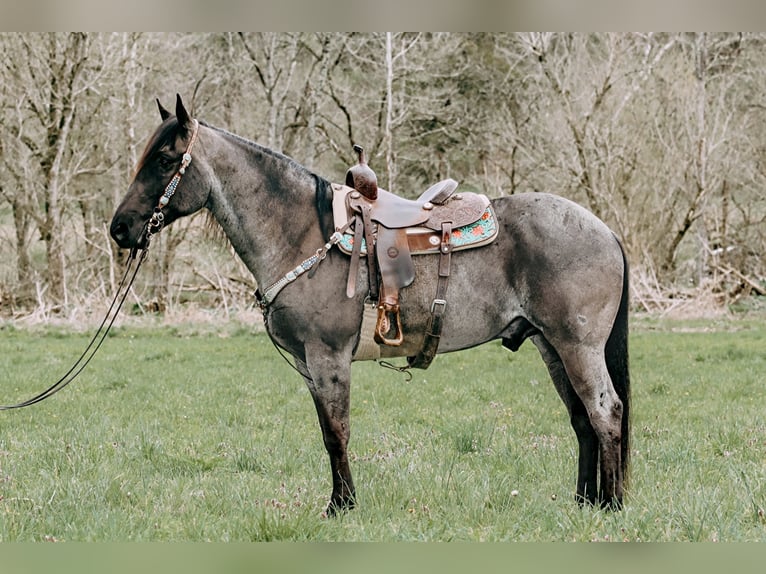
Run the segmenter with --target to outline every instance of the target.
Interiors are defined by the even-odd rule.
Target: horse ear
[[[178,120],[178,124],[183,130],[190,128],[191,120],[189,115],[183,104],[180,94],[177,94],[176,107],[176,115]]]
[[[162,121],[164,121],[168,118],[169,118],[171,114],[168,110],[163,107],[159,100],[160,99],[156,99],[156,102],[158,106]]]

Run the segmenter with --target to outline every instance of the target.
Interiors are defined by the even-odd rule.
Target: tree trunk
[[[386,156],[386,162],[387,184],[389,191],[394,191],[395,171],[396,170],[393,145],[393,90],[394,64],[392,40],[392,32],[386,32],[385,54],[386,86],[386,93],[384,131],[383,137]]]

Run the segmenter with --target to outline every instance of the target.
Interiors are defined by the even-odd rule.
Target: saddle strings
[[[131,288],[149,249],[145,248],[137,256],[137,250],[132,250],[129,256],[129,260],[122,278],[116,290],[115,295],[101,323],[85,349],[70,369],[53,384],[45,390],[31,398],[16,404],[8,405],[0,405],[0,411],[23,408],[37,403],[55,394],[72,382],[87,365],[98,350],[108,334]],[[135,262],[135,266],[131,276],[131,268]],[[130,280],[126,284],[126,280],[130,275]]]
[[[378,361],[378,365],[384,368],[386,368],[404,375],[406,382],[411,382],[413,377],[410,365],[401,366],[395,365],[387,361]]]

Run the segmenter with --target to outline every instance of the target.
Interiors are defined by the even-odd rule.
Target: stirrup
[[[375,341],[379,344],[397,347],[403,343],[404,337],[401,324],[399,310],[399,306],[382,303],[378,307],[378,313],[374,337]],[[394,338],[389,338],[385,335],[394,328]],[[394,321],[388,318],[389,313],[395,317]]]

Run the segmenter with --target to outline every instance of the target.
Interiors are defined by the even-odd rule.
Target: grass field
[[[329,467],[310,396],[301,379],[278,355],[264,334],[243,325],[220,330],[193,327],[117,328],[79,379],[55,397],[30,408],[0,414],[0,541],[302,541],[622,541],[766,541],[766,421],[765,417],[766,327],[763,322],[663,322],[646,319],[635,321],[631,341],[633,392],[633,466],[629,499],[623,512],[607,513],[573,503],[577,446],[563,407],[532,344],[513,354],[492,343],[471,351],[439,357],[428,371],[415,371],[412,381],[372,363],[353,365],[351,454],[359,508],[333,520],[322,516],[330,490]],[[7,404],[33,395],[64,373],[85,346],[89,336],[54,329],[22,330],[0,328],[0,402]]]

